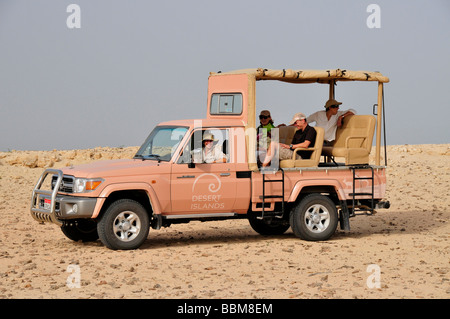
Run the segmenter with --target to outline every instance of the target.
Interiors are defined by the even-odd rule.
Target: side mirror
[[[191,162],[192,163],[188,163],[188,168],[195,168],[195,163]]]

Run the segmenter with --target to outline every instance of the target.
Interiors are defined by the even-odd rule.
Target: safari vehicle
[[[56,223],[68,238],[77,241],[93,241],[99,239],[110,249],[137,249],[147,240],[149,230],[192,221],[209,221],[246,218],[254,230],[263,235],[281,235],[291,227],[295,235],[303,240],[318,241],[329,239],[337,229],[350,230],[350,218],[359,215],[371,215],[376,209],[389,208],[389,202],[384,199],[386,184],[386,164],[380,163],[383,104],[383,85],[390,80],[380,73],[343,70],[271,70],[258,68],[210,74],[208,82],[207,119],[170,121],[158,124],[132,159],[94,162],[89,164],[61,169],[45,169],[32,192],[31,214],[36,221]],[[297,84],[329,84],[329,97],[333,99],[336,81],[348,82],[353,81],[378,82],[377,103],[377,115],[354,115],[345,119],[344,125],[338,129],[334,145],[323,147],[323,129],[316,127],[317,136],[310,160],[283,160],[263,169],[258,164],[256,152],[256,132],[255,87],[257,82],[266,80],[282,81]],[[205,163],[196,159],[205,133],[214,135],[214,143],[224,155],[224,159],[213,163]],[[288,145],[296,129],[288,126],[278,129],[278,139]],[[368,163],[376,130],[375,163]],[[277,129],[273,129],[273,140]]]

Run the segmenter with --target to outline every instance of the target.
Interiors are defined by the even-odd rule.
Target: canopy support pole
[[[383,84],[382,82],[378,82],[378,103],[377,116],[377,120],[376,143],[376,147],[375,162],[378,167],[380,164],[380,157],[381,137],[382,115],[384,106],[383,103]]]
[[[335,99],[335,80],[331,80],[329,86],[329,99]]]

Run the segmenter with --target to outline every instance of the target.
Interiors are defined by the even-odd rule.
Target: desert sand
[[[388,146],[387,192],[386,197],[391,203],[391,209],[379,210],[374,216],[359,216],[351,218],[351,231],[338,230],[330,240],[323,242],[309,242],[298,240],[289,229],[283,236],[265,237],[253,231],[246,220],[233,220],[203,223],[193,222],[150,231],[149,238],[140,249],[132,251],[112,251],[103,246],[100,241],[89,243],[74,242],[66,238],[56,225],[39,223],[32,219],[29,210],[31,191],[45,167],[56,168],[99,160],[132,157],[138,147],[59,151],[20,151],[0,152],[0,299],[29,298],[203,298],[207,299],[228,298],[234,299],[249,298],[301,299],[306,298],[450,298],[449,270],[450,200],[450,144],[440,145],[400,145]],[[79,286],[67,284],[75,269],[79,270]],[[379,273],[379,286],[373,284],[373,277]]]

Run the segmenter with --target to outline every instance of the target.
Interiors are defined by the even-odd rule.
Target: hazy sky
[[[159,1],[143,0],[0,0],[0,151],[88,148],[100,146],[136,146],[142,143],[155,125],[162,121],[190,118],[205,118],[207,82],[210,71],[226,71],[244,68],[340,69],[379,71],[392,80],[385,87],[387,144],[450,143],[449,117],[450,113],[450,0],[398,0],[394,1],[330,0],[220,0]],[[329,89],[322,84],[296,85],[268,81],[257,85],[257,109],[270,108],[276,124],[289,121],[293,114],[300,111],[308,115],[323,108]],[[370,113],[377,97],[377,83],[352,83],[339,83],[335,96],[344,103],[342,108],[355,108],[359,114]],[[74,11],[66,12],[69,4],[77,4],[80,9],[80,28],[68,28],[67,20]],[[370,3],[380,7],[379,28],[368,28],[367,20],[374,11],[366,12]]]

